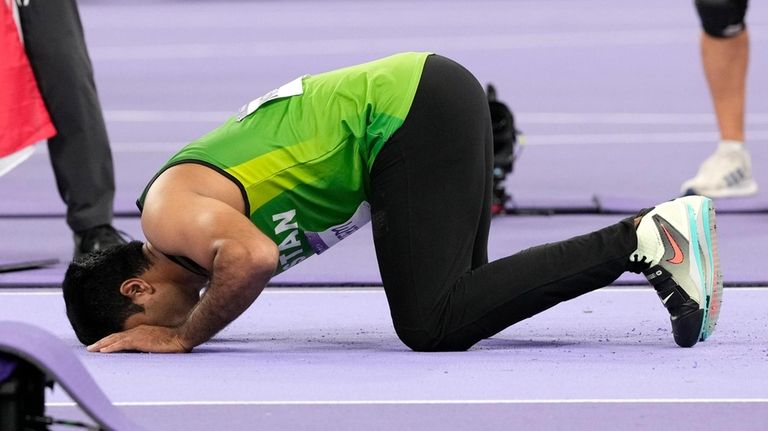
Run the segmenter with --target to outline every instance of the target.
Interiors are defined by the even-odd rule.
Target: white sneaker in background
[[[728,197],[739,197],[753,195],[758,191],[758,187],[752,176],[751,165],[751,157],[744,144],[737,141],[722,141],[715,152],[702,163],[695,177],[684,182],[680,191],[685,195],[701,195],[713,198]]]

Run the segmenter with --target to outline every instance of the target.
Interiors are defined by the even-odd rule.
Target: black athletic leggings
[[[511,325],[564,301],[609,284],[626,270],[629,255],[636,249],[635,229],[631,218],[601,230],[561,242],[536,247],[487,264],[487,253],[492,185],[492,133],[488,104],[482,87],[468,71],[458,64],[441,56],[433,55],[428,58],[410,111],[403,126],[392,136],[376,159],[371,174],[372,225],[377,258],[395,329],[401,340],[414,351],[464,350]]]

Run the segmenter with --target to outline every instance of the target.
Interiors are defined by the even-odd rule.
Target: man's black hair
[[[85,345],[89,345],[112,333],[122,331],[125,321],[129,316],[138,312],[143,312],[144,308],[133,303],[131,299],[120,293],[120,286],[127,279],[140,276],[150,267],[150,262],[142,249],[143,242],[138,241],[132,242],[87,254],[71,263],[65,275],[62,287],[68,318],[79,340]]]

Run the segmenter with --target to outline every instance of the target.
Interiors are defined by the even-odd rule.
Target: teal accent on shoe
[[[692,248],[695,252],[694,253],[697,268],[701,282],[698,286],[701,300],[699,307],[704,310],[704,318],[702,319],[702,323],[699,334],[699,339],[703,334],[704,328],[706,327],[705,322],[706,322],[707,308],[703,306],[707,298],[706,289],[704,285],[706,282],[702,265],[701,257],[699,251],[698,224],[692,206],[686,203],[686,207],[688,212],[688,218],[691,235],[690,239]]]
[[[715,273],[712,252],[712,245],[710,225],[709,215],[710,201],[709,199],[705,199],[702,205],[703,223],[705,227],[704,232],[704,237],[706,248],[708,262],[708,266],[711,270],[714,276],[716,276],[716,271]],[[709,310],[711,298],[711,283],[716,282],[713,278],[705,287],[707,295],[706,296],[706,303],[704,307],[705,311],[702,328],[702,331],[700,335],[700,340],[704,341],[708,336],[706,329],[708,327],[709,319]]]

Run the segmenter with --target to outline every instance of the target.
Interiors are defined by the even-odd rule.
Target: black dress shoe
[[[75,246],[74,258],[80,257],[88,253],[109,248],[110,247],[127,243],[122,233],[118,231],[111,225],[102,225],[82,231],[76,232],[74,236]]]

